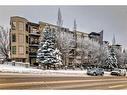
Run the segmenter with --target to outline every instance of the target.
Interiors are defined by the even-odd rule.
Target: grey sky
[[[73,22],[75,18],[77,21],[77,29],[80,31],[88,33],[93,32],[100,32],[103,28],[104,32],[104,40],[107,40],[111,42],[113,37],[113,34],[115,34],[116,40],[118,44],[122,44],[123,46],[127,48],[127,26],[126,28],[127,22],[127,6],[0,6],[0,25],[5,26],[5,27],[9,26],[9,20],[10,16],[20,16],[24,17],[30,21],[34,22],[43,21],[48,22],[54,24],[56,24],[57,18],[57,14],[58,8],[61,8],[62,15],[63,21],[64,21],[63,26],[67,27],[71,29],[73,28]]]

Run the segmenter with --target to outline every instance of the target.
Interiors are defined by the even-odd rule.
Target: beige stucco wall
[[[26,29],[26,23],[29,21],[26,19],[21,17],[16,16],[12,17],[10,19],[10,23],[12,26],[12,22],[16,22],[16,30],[12,30],[12,27],[11,30],[11,35],[14,34],[16,34],[16,42],[12,42],[12,37],[11,40],[11,47],[14,46],[16,46],[16,54],[12,54],[12,48],[11,50],[10,54],[11,52],[11,57],[12,59],[19,58],[26,58],[27,63],[28,62],[29,56],[29,54],[26,54],[26,47],[29,47],[29,43],[26,43],[26,34],[29,38],[29,34],[28,31],[26,31],[25,27]],[[19,34],[22,34],[24,37],[23,43],[18,43],[20,42],[19,39]],[[22,54],[19,54],[19,46],[23,46],[24,49]],[[19,30],[19,23],[22,22],[23,24],[23,30],[21,30],[23,31]]]

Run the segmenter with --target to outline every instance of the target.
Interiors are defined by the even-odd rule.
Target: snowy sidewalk
[[[44,70],[38,69],[28,68],[17,66],[6,65],[4,64],[0,64],[0,72],[7,73],[15,73],[30,74],[38,74],[46,76],[81,76],[86,77],[89,75],[86,74],[86,70]],[[105,72],[105,75],[103,76],[109,76],[110,75],[109,72]]]

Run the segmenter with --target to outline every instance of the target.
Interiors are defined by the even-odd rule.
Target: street
[[[13,90],[46,90],[112,90],[127,89],[127,77],[117,76],[91,76],[85,77],[81,76],[59,76],[61,77],[55,76],[45,76],[37,74],[27,74],[9,73],[0,73],[0,89]]]

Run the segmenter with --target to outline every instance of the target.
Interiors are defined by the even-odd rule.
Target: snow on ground
[[[44,70],[32,68],[27,68],[19,66],[15,66],[4,64],[0,64],[0,72],[9,73],[15,73],[30,74],[39,74],[47,76],[89,76],[86,74],[86,70]],[[108,71],[107,73],[106,71],[105,76],[109,76],[110,75]]]

